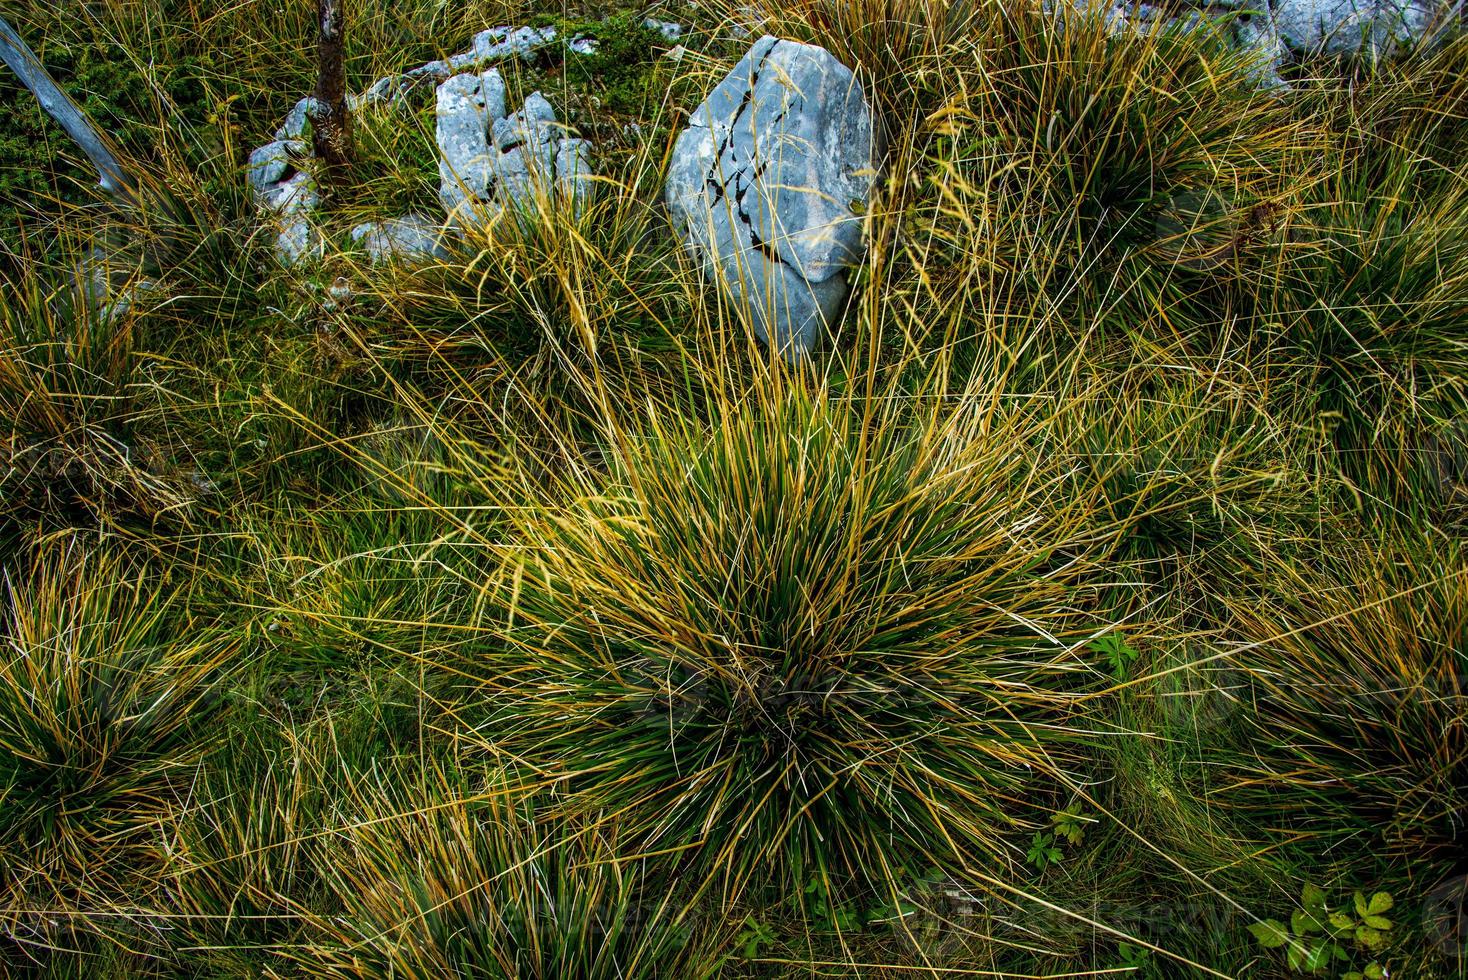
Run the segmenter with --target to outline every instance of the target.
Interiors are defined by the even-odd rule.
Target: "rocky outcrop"
[[[873,113],[854,74],[822,47],[761,37],[691,116],[688,127],[676,141],[666,188],[666,203],[687,247],[747,318],[760,338],[788,357],[798,357],[813,348],[834,324],[849,291],[845,271],[863,256],[863,214],[875,180],[876,144]]]
[[[509,204],[525,205],[533,192],[543,187],[569,200],[575,213],[591,197],[590,143],[566,135],[541,93],[532,94],[521,111],[507,118],[503,80],[496,69],[476,70],[513,56],[528,60],[560,40],[555,28],[501,26],[477,33],[469,50],[375,82],[362,93],[348,98],[352,109],[403,99],[423,84],[437,84],[437,141],[440,152],[440,197],[453,227],[462,227]],[[271,142],[250,152],[245,172],[262,213],[276,226],[275,256],[284,264],[296,264],[321,253],[321,237],[310,219],[321,198],[309,173],[312,97],[296,103]],[[358,226],[351,235],[370,255],[397,258],[438,255],[418,237],[423,216],[411,216]],[[576,36],[565,41],[568,53],[593,55],[598,47],[594,38]],[[681,25],[648,19],[645,25],[672,40],[681,34]],[[434,249],[442,249],[441,237],[434,235]]]
[[[537,195],[559,195],[578,211],[590,192],[590,143],[568,135],[548,101],[538,92],[531,93],[520,110],[506,116],[503,83],[495,69],[479,74],[466,74],[450,78],[438,88],[436,136],[440,154],[440,196],[451,225],[462,228],[475,225],[508,206],[519,216],[528,212]]]
[[[1437,32],[1457,25],[1465,11],[1461,0],[1446,3],[1441,0],[1271,0],[1273,19],[1282,41],[1290,51],[1302,56],[1318,55],[1374,59],[1392,56],[1406,48],[1429,39]]]
[[[489,200],[489,180],[490,150],[488,136],[491,123],[505,117],[505,87],[498,70],[491,69],[480,74],[466,73],[449,78],[437,88],[436,139],[439,150],[440,199],[452,225],[465,222],[472,218],[476,203]]]
[[[1173,26],[1215,29],[1221,24],[1237,47],[1258,55],[1256,73],[1262,85],[1286,88],[1277,71],[1284,63],[1319,57],[1341,57],[1375,59],[1394,56],[1406,48],[1429,40],[1460,25],[1465,9],[1465,0],[1164,0],[1155,3],[1118,0],[1096,7],[1091,0],[1069,0],[1069,6],[1078,11],[1098,10],[1112,31],[1150,27],[1160,22]]]

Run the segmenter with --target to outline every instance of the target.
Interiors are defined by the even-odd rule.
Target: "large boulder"
[[[763,36],[696,110],[675,145],[666,190],[667,206],[690,251],[747,315],[759,338],[790,358],[808,352],[834,324],[848,293],[846,270],[862,260],[863,218],[875,179],[877,145],[873,113],[853,72],[821,47]]]

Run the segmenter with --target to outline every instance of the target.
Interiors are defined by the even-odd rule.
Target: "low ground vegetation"
[[[310,4],[134,3],[20,3],[12,21],[173,201],[168,221],[107,206],[27,99],[0,79],[0,291],[0,974],[64,977],[1327,976],[1462,977],[1468,678],[1468,37],[1372,65],[1320,62],[1288,71],[1289,92],[1260,91],[1247,60],[1207,32],[1110,34],[1096,17],[1057,21],[1011,3],[791,0],[761,12],[771,33],[821,43],[859,72],[885,123],[887,166],[866,218],[870,248],[830,348],[800,365],[772,361],[676,246],[659,201],[670,147],[688,112],[742,51],[723,8],[541,10],[493,3],[356,5],[347,62],[354,86],[456,50],[487,25],[548,22],[601,33],[595,64],[547,53],[504,71],[513,94],[539,90],[598,146],[596,195],[579,215],[547,199],[530,221],[478,230],[440,262],[375,267],[345,248],[301,269],[277,267],[250,204],[242,163],[311,84]],[[340,226],[433,205],[432,111],[413,106],[361,120],[359,174],[325,211]],[[81,300],[90,240],[138,241],[125,274],[154,284],[108,316]],[[639,25],[648,13],[689,25],[677,57]]]

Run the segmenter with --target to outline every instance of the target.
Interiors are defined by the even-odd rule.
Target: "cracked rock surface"
[[[875,177],[874,115],[854,74],[823,48],[767,36],[760,38],[689,119],[690,125],[677,139],[665,193],[671,215],[691,253],[747,314],[759,338],[789,358],[807,354],[835,322],[848,292],[845,270],[860,261],[863,251],[861,210],[868,204]]]
[[[451,225],[466,227],[509,204],[522,212],[539,193],[558,193],[579,211],[590,190],[589,142],[568,136],[548,101],[538,92],[531,93],[520,110],[506,116],[503,82],[497,70],[451,77],[437,88],[436,136],[440,157],[440,196]]]
[[[1404,48],[1427,39],[1437,28],[1446,28],[1461,18],[1464,12],[1463,0],[1445,3],[1440,0],[1273,0],[1272,5],[1275,24],[1284,43],[1292,52],[1330,56],[1363,57],[1369,60],[1394,55]]]
[[[1371,60],[1393,56],[1408,46],[1424,41],[1459,24],[1465,12],[1465,0],[1161,0],[1155,3],[1114,0],[1099,10],[1113,32],[1135,26],[1144,29],[1158,21],[1190,27],[1205,27],[1222,19],[1232,18],[1228,25],[1233,44],[1261,55],[1255,74],[1266,87],[1287,87],[1277,72],[1286,61],[1315,57],[1356,57]],[[1069,0],[1077,11],[1091,10],[1090,0]]]

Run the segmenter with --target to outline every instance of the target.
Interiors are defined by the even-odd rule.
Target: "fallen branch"
[[[57,84],[21,37],[4,19],[0,17],[0,57],[12,70],[23,84],[38,100],[43,110],[59,124],[89,159],[99,174],[99,183],[103,190],[121,203],[136,206],[141,203],[138,181],[122,165],[110,142],[85,113]]]

